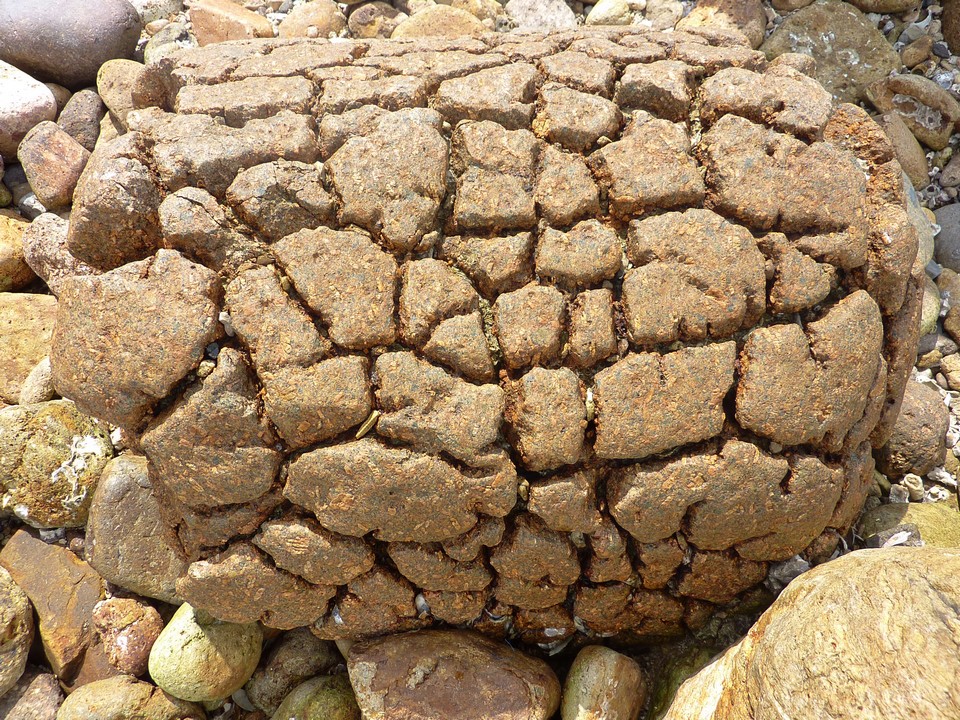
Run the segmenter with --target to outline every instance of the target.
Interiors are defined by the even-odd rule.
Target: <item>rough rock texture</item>
[[[560,685],[552,670],[543,661],[529,657],[475,633],[456,631],[422,631],[359,643],[350,648],[347,659],[348,670],[363,716],[372,720],[426,720],[439,717],[460,718],[464,720],[491,718],[518,720],[546,720],[556,711],[560,700]]]
[[[94,152],[78,188],[65,248],[101,275],[63,278],[52,360],[57,388],[90,412],[124,426],[145,456],[150,488],[126,497],[151,541],[137,563],[168,594],[174,558],[155,517],[184,551],[174,594],[224,621],[309,628],[320,638],[341,640],[422,628],[441,620],[529,643],[549,644],[578,634],[650,639],[680,632],[763,580],[770,565],[803,551],[823,533],[849,529],[867,495],[873,467],[871,440],[881,446],[893,428],[915,348],[919,302],[909,269],[918,250],[891,145],[862,108],[834,104],[828,92],[787,62],[770,64],[739,35],[708,29],[657,34],[632,26],[519,37],[509,34],[354,41],[250,39],[192,49],[147,65],[135,78],[127,134]],[[93,538],[116,536],[114,520],[95,525]]]
[[[42,672],[35,668],[29,666],[16,684],[0,698],[0,715],[8,720],[56,720],[58,710],[63,700],[63,693],[57,679],[53,674]]]
[[[2,642],[0,642],[0,698],[17,684],[24,672],[27,661],[27,657],[34,634],[33,611],[28,597],[19,587],[8,572],[0,566],[0,629],[2,629]]]
[[[664,720],[759,720],[829,717],[839,720],[855,720],[868,717],[896,717],[908,720],[948,720],[960,714],[960,689],[956,680],[960,667],[955,649],[960,639],[956,618],[959,598],[955,577],[960,568],[960,551],[929,548],[894,548],[858,551],[819,566],[792,582],[743,640],[682,685]],[[910,676],[909,691],[905,691],[901,679]]]
[[[56,320],[58,304],[56,298],[46,295],[23,293],[0,293],[0,401],[13,404],[18,402],[22,386],[35,365],[49,354]]]
[[[200,720],[206,716],[200,706],[174,698],[150,683],[139,681],[128,675],[93,682],[80,688],[67,698],[57,714],[57,720],[116,720],[120,718],[143,718],[147,720]]]

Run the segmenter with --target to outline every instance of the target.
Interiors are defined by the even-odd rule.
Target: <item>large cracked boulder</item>
[[[310,628],[323,639],[349,639],[446,623],[548,646],[581,634],[646,639],[683,632],[764,580],[770,565],[844,533],[856,518],[872,478],[873,455],[891,434],[916,346],[920,291],[916,235],[906,213],[899,166],[882,132],[859,107],[838,104],[787,57],[770,63],[734,35],[621,29],[407,41],[256,40],[192,49],[148,67],[138,80],[128,134],[94,152],[71,220],[69,250],[102,273],[63,281],[52,359],[55,385],[83,410],[123,427],[144,453],[160,516],[180,543],[186,562],[176,595],[224,621]]]

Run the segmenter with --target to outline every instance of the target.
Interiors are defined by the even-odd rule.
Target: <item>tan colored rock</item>
[[[358,643],[352,646],[347,657],[348,670],[363,716],[372,720],[425,720],[438,717],[459,718],[463,720],[497,717],[509,717],[516,720],[546,720],[557,710],[560,700],[560,685],[552,671],[545,663],[472,632],[460,631],[423,631]]]
[[[595,645],[586,647],[577,654],[565,680],[561,710],[561,720],[637,720],[646,700],[646,681],[638,664],[630,658],[604,646]]]
[[[893,112],[899,115],[906,125],[918,140],[933,150],[940,150],[945,147],[956,123],[960,120],[960,104],[945,90],[931,80],[919,75],[907,74],[894,76],[871,84],[865,91],[867,98],[879,110],[884,113]]]
[[[271,646],[265,657],[243,688],[253,704],[267,714],[275,713],[289,692],[305,680],[318,675],[327,674],[344,662],[334,643],[318,639],[305,627],[282,634]]]
[[[141,681],[127,675],[93,682],[78,689],[69,695],[57,713],[57,720],[113,720],[117,718],[138,717],[147,720],[202,720],[206,716],[200,706],[174,698],[150,683]]]
[[[0,293],[0,402],[17,403],[22,385],[35,365],[50,353],[50,346],[56,321],[57,301],[53,296],[22,293]]]
[[[879,451],[877,457],[878,469],[890,478],[898,478],[908,473],[923,475],[942,463],[945,451],[945,437],[950,421],[949,410],[943,403],[940,393],[928,386],[915,382],[908,382],[900,412],[889,440]]]
[[[877,118],[877,122],[884,130],[890,140],[899,163],[915,188],[920,190],[929,184],[928,165],[925,152],[899,114],[894,112],[887,112]]]
[[[677,30],[694,30],[698,28],[706,28],[738,31],[745,34],[753,48],[759,48],[764,39],[767,21],[763,7],[759,0],[702,0],[677,25]]]
[[[0,627],[3,631],[3,640],[0,644],[0,697],[5,696],[18,682],[26,669],[27,658],[34,635],[33,609],[27,596],[6,570],[0,567]]]
[[[478,35],[485,32],[486,28],[478,18],[465,10],[447,5],[436,5],[425,8],[398,25],[391,34],[391,38],[411,38],[431,36],[446,36],[450,37],[466,35]]]
[[[126,128],[126,114],[135,107],[132,95],[133,90],[140,74],[144,69],[144,64],[124,59],[115,59],[103,64],[97,74],[97,92],[109,111],[113,115],[123,128]]]
[[[958,628],[949,619],[960,599],[953,577],[960,571],[960,552],[927,548],[893,548],[882,550],[862,550],[821,565],[794,580],[740,642],[681,686],[664,720],[772,720],[786,717],[811,718],[829,715],[840,720],[895,716],[913,720],[950,720],[960,711],[960,690],[956,682],[960,667],[953,649],[958,641]],[[909,672],[911,692],[906,694],[899,679]]]
[[[193,32],[201,46],[232,40],[261,37],[268,38],[274,36],[273,28],[267,19],[261,15],[246,9],[230,0],[199,0],[191,5],[189,16],[193,26]]]
[[[332,0],[310,0],[310,1],[294,7],[281,22],[279,28],[279,36],[283,38],[296,37],[326,38],[332,35],[336,36],[347,27],[347,19]]]
[[[89,152],[55,123],[49,121],[38,124],[25,135],[19,146],[18,156],[28,180],[39,201],[48,209],[61,209],[71,204],[76,186],[90,156]]]
[[[35,278],[34,272],[26,262],[24,253],[23,234],[29,226],[28,222],[20,218],[9,215],[5,212],[0,212],[0,292],[8,292],[22,289]]]

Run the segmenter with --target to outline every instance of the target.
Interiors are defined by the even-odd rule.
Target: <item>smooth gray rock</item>
[[[83,0],[0,0],[0,60],[10,63],[40,80],[54,82],[73,89],[94,85],[98,68],[108,59],[132,57],[142,29],[142,24],[136,9],[126,0],[98,0],[94,4]]]

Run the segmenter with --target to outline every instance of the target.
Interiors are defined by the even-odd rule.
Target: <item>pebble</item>
[[[293,9],[279,25],[279,36],[284,38],[291,37],[319,37],[324,38],[341,33],[347,26],[347,19],[333,0],[312,0],[294,7]],[[310,34],[311,28],[314,34]]]
[[[214,620],[202,614],[198,616],[189,604],[184,603],[175,613],[154,644],[149,657],[149,673],[158,686],[174,697],[193,702],[202,702],[223,700],[242,687],[256,669],[261,654],[262,634],[259,624],[237,624]]]
[[[158,611],[144,602],[130,598],[111,598],[98,603],[94,608],[92,614],[92,626],[102,645],[111,664],[123,673],[135,676],[143,675],[147,669],[149,652],[163,628],[163,621]]]
[[[347,674],[315,677],[301,684],[289,693],[273,716],[271,720],[361,720],[361,713]]]
[[[27,405],[15,405],[0,410],[0,457],[14,459],[4,463],[0,472],[0,484],[3,490],[0,506],[24,522],[37,528],[81,527],[85,525],[94,490],[102,470],[113,454],[113,447],[106,432],[90,418],[80,413],[71,400],[57,400]]]
[[[15,160],[20,142],[30,129],[42,121],[55,119],[57,111],[56,99],[48,87],[7,63],[0,61],[0,155],[8,161]]]
[[[896,157],[914,188],[919,189],[925,188],[929,183],[929,167],[925,151],[899,115],[895,113],[884,113],[876,118],[877,123],[882,127],[893,147]]]
[[[0,644],[0,698],[17,684],[25,670],[29,651],[34,636],[33,609],[27,596],[14,580],[8,571],[0,566]]]
[[[2,3],[4,15],[4,32],[0,34],[0,59],[13,65],[41,80],[53,81],[73,90],[94,85],[98,68],[109,59],[132,57],[142,30],[141,18],[128,0],[97,0],[94,12],[87,0],[7,0]]]
[[[914,473],[907,473],[900,482],[907,490],[911,502],[919,502],[923,500],[925,490],[922,478]]]
[[[84,89],[74,94],[64,108],[57,119],[57,124],[78,143],[89,151],[93,152],[100,130],[100,121],[106,111],[104,104],[100,97],[94,90]]]
[[[923,35],[902,48],[900,55],[904,66],[908,68],[913,68],[929,58],[934,42],[932,37],[928,35]]]
[[[411,38],[431,36],[473,36],[480,35],[486,32],[486,28],[479,19],[467,11],[450,6],[442,5],[436,5],[424,9],[405,20],[396,27],[391,35],[392,38]]]
[[[318,639],[306,628],[300,628],[286,633],[274,642],[266,659],[257,669],[243,688],[252,704],[267,714],[275,713],[283,700],[293,689],[306,680],[317,675],[328,674],[344,662],[334,643]]]
[[[5,694],[0,694],[0,717],[10,720],[56,720],[58,710],[63,700],[63,693],[55,675],[28,666],[26,670],[14,687]]]
[[[5,292],[22,289],[35,279],[35,275],[27,263],[24,256],[23,238],[24,232],[30,224],[15,214],[3,210],[0,214],[0,292]]]
[[[39,201],[45,208],[53,210],[65,208],[71,204],[76,186],[90,156],[90,152],[81,145],[54,122],[44,121],[32,128],[21,141],[18,154],[29,184]]]
[[[529,31],[548,32],[571,29],[577,27],[577,18],[572,9],[562,0],[509,0],[505,6],[506,13],[516,24],[518,30]]]
[[[603,646],[588,646],[579,652],[571,666],[564,684],[561,711],[561,720],[636,720],[645,705],[647,693],[646,681],[638,664],[629,657]]]
[[[56,391],[53,385],[51,367],[49,357],[43,357],[31,371],[22,385],[18,404],[25,405],[50,401],[56,397]]]
[[[924,274],[924,287],[921,312],[920,331],[921,336],[936,332],[938,320],[940,316],[941,302],[939,289],[929,275]]]
[[[128,676],[119,676],[93,682],[78,689],[68,696],[57,715],[57,720],[203,720],[206,714],[197,705],[168,696],[155,686]]]
[[[263,16],[246,9],[230,0],[197,0],[191,6],[189,15],[195,37],[200,46],[226,41],[262,37],[273,37],[274,33],[272,24]]]
[[[585,22],[588,25],[628,25],[632,23],[633,19],[633,13],[629,5],[626,0],[599,0],[586,17]]]

